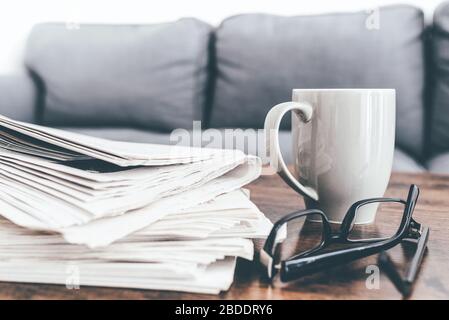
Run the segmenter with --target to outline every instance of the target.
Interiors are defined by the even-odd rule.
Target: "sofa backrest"
[[[423,143],[424,89],[424,51],[422,37],[424,27],[423,14],[419,9],[409,6],[391,6],[382,8],[377,12],[365,12],[308,16],[286,17],[262,14],[245,14],[226,19],[216,30],[215,53],[216,80],[211,110],[210,127],[262,127],[266,113],[274,105],[291,99],[291,88],[345,88],[352,87],[395,88],[397,92],[397,126],[396,139],[397,145],[416,155],[421,154]],[[283,128],[289,128],[290,124],[287,120]],[[376,13],[379,20],[373,22],[368,19],[376,19]]]
[[[27,66],[44,87],[41,120],[44,124],[57,125],[120,125],[149,128],[153,130],[171,130],[177,128],[191,128],[193,120],[201,119],[206,87],[209,39],[212,29],[209,25],[195,19],[182,19],[177,22],[151,25],[81,25],[77,28],[67,28],[66,24],[54,23],[36,25],[29,36],[25,60]]]
[[[291,100],[291,88],[309,88],[360,87],[395,88],[397,92],[397,145],[416,155],[420,155],[423,147],[424,97],[424,50],[422,37],[424,29],[423,13],[412,6],[391,6],[381,8],[376,12],[366,12],[289,17],[260,14],[248,14],[227,18],[214,32],[210,26],[195,19],[182,19],[173,23],[150,25],[83,25],[71,30],[66,24],[49,23],[35,26],[29,37],[25,58],[26,64],[43,88],[41,122],[51,125],[78,126],[100,125],[137,127],[167,131],[177,128],[191,128],[193,120],[202,120],[206,96],[211,95],[212,99],[206,108],[210,115],[208,127],[241,127],[262,128],[266,112],[275,104]],[[209,70],[209,46],[212,37],[212,65]],[[213,79],[213,92],[208,92],[208,79]],[[283,128],[289,128],[289,118]]]
[[[432,53],[433,63],[431,72],[432,76],[432,82],[430,88],[432,92],[432,104],[429,127],[430,131],[430,137],[431,153],[436,154],[449,150],[449,1],[440,5],[436,10],[434,14],[434,20],[432,36]]]

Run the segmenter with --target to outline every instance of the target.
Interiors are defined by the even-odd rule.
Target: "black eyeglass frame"
[[[378,257],[378,263],[382,270],[385,271],[397,289],[401,292],[404,297],[409,297],[411,294],[413,289],[413,285],[417,277],[425,253],[427,249],[427,244],[429,237],[430,231],[428,227],[423,227],[419,238],[413,237],[414,235],[411,237],[406,237],[402,240],[405,242],[410,242],[416,244],[416,250],[411,262],[407,268],[404,277],[399,273],[397,267],[386,251],[381,252]]]
[[[337,233],[332,232],[329,220],[321,210],[316,209],[312,209],[294,212],[285,216],[275,223],[270,233],[260,254],[260,262],[267,267],[267,275],[271,280],[279,271],[281,281],[288,281],[323,270],[336,265],[346,263],[388,250],[399,244],[405,237],[417,239],[422,235],[423,227],[412,218],[413,213],[419,194],[419,188],[415,185],[411,185],[408,194],[407,201],[397,198],[374,198],[362,200],[355,203],[348,210]],[[364,205],[372,203],[381,203],[384,202],[392,202],[401,203],[405,205],[403,214],[399,228],[395,235],[389,238],[363,239],[350,239],[349,235],[354,223],[355,217],[358,209]],[[320,215],[322,219],[322,239],[320,244],[314,248],[291,257],[277,264],[274,263],[274,256],[277,245],[276,238],[279,231],[284,224],[291,220],[312,215]],[[365,245],[319,254],[319,252],[330,245],[336,243],[345,243],[350,244],[361,243]]]

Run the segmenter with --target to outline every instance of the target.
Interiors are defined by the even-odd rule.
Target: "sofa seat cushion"
[[[207,81],[208,49],[212,27],[196,19],[182,19],[176,22],[150,25],[100,25],[82,24],[76,29],[68,29],[64,23],[49,23],[36,25],[29,36],[25,58],[27,67],[33,71],[41,81],[44,91],[42,120],[45,124],[85,126],[92,125],[132,126],[155,130],[171,130],[175,128],[191,128],[193,120],[201,120]]]
[[[168,133],[147,130],[124,127],[60,127],[60,129],[79,133],[91,136],[107,139],[121,141],[132,142],[145,143],[166,144],[170,144],[170,134]]]
[[[123,141],[146,143],[192,146],[191,145],[197,146],[191,138],[193,135],[191,130],[181,130],[179,135],[175,130],[174,134],[132,128],[120,127],[59,127],[61,129],[101,138]],[[266,164],[269,161],[265,155],[264,133],[260,130],[222,129],[218,130],[212,129],[208,129],[201,132],[202,139],[200,139],[202,147],[223,148],[236,148],[243,151],[248,154],[261,156]],[[291,164],[293,158],[291,144],[291,133],[286,131],[281,131],[279,135],[281,149],[286,161]],[[211,136],[217,136],[218,133],[219,138],[211,140]],[[227,130],[232,130],[230,134],[226,134]],[[225,142],[231,140],[231,144]]]
[[[193,135],[191,131],[186,130],[171,134],[130,128],[87,128],[65,127],[63,129],[97,137],[115,140],[146,143],[165,144],[175,144],[187,146],[192,145],[192,141],[197,141],[192,139]],[[200,141],[203,141],[202,146],[206,147],[221,148],[236,148],[241,150],[248,154],[257,155],[261,157],[264,163],[268,163],[269,159],[266,157],[265,150],[264,135],[262,130],[245,130],[239,129],[226,131],[226,129],[219,130],[209,129],[201,132],[202,138]],[[394,153],[393,171],[400,172],[422,172],[426,169],[409,155],[397,148]],[[291,135],[289,131],[280,131],[279,136],[280,145],[285,161],[289,164],[293,163],[293,160]],[[212,136],[220,137],[213,142],[210,141]],[[232,140],[231,144],[226,142]]]
[[[393,164],[392,171],[395,172],[407,172],[414,173],[425,172],[426,168],[410,155],[400,149],[396,148],[394,152]]]
[[[449,174],[449,152],[445,152],[445,153],[440,154],[430,159],[427,163],[427,167],[429,171],[433,173],[444,174]]]
[[[398,146],[411,153],[420,154],[423,143],[423,124],[424,63],[422,34],[424,30],[423,14],[419,9],[409,6],[390,6],[380,8],[378,12],[363,12],[288,17],[260,14],[247,14],[231,17],[222,22],[216,32],[216,79],[210,123],[210,127],[235,127],[262,128],[267,111],[276,104],[291,100],[291,92],[293,88],[395,88],[397,93],[397,122],[396,139]],[[380,19],[378,29],[369,23],[371,19],[376,19],[376,13]],[[290,121],[286,119],[283,129],[288,129]]]

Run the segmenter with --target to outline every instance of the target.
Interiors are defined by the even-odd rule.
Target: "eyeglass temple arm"
[[[415,281],[425,253],[427,247],[427,243],[429,236],[430,231],[428,227],[424,227],[422,230],[421,236],[418,241],[415,255],[414,255],[409,267],[407,270],[405,278],[402,278],[397,269],[397,268],[386,251],[382,251],[379,256],[378,261],[380,266],[387,274],[390,279],[396,287],[403,295],[404,297],[408,297],[412,294],[413,285]]]
[[[282,262],[280,275],[282,281],[287,281],[324,270],[337,265],[343,264],[375,254],[383,250],[387,250],[397,245],[401,240],[400,236],[393,239],[383,241],[366,246],[341,250],[304,258],[300,258],[296,260],[289,260]]]

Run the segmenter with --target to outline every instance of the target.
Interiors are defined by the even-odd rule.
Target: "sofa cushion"
[[[394,172],[407,172],[414,173],[425,172],[426,170],[424,166],[420,164],[417,160],[412,157],[405,152],[397,148],[394,150],[394,154],[392,170]]]
[[[191,140],[185,139],[178,139],[176,135],[171,136],[170,134],[130,128],[84,128],[66,127],[61,129],[63,129],[98,137],[122,141],[163,144],[178,144],[187,146],[192,145],[191,141],[193,141],[191,131],[188,134]],[[211,134],[207,135],[207,131],[211,133],[211,129],[202,132],[203,138],[199,141],[202,141],[202,146],[219,148],[228,147],[235,147],[249,154],[260,156],[266,165],[269,161],[265,154],[265,147],[263,130],[233,130],[229,135],[224,131],[227,129],[217,130],[218,135],[222,138],[211,143]],[[401,150],[396,149],[394,153],[393,171],[400,172],[422,172],[426,170],[414,159]],[[281,150],[285,160],[290,165],[293,161],[291,134],[289,131],[279,131],[279,138]],[[224,137],[228,137],[227,141],[232,140],[233,145],[227,145],[225,141]],[[228,139],[231,135],[236,138]],[[246,139],[242,139],[242,135],[245,135]],[[239,141],[244,143],[235,143]]]
[[[437,156],[431,158],[427,163],[427,167],[429,171],[433,173],[444,174],[449,174],[449,152],[445,152],[445,153],[440,154]]]
[[[434,23],[432,35],[432,56],[433,60],[432,81],[432,107],[430,129],[431,153],[436,154],[440,152],[449,150],[449,3],[445,2],[435,10],[434,17]]]
[[[397,92],[397,144],[411,153],[420,154],[423,142],[423,105],[424,67],[422,35],[424,28],[423,15],[420,10],[409,6],[392,6],[381,8],[379,12],[379,29],[372,29],[369,21],[370,13],[364,12],[307,16],[285,17],[262,14],[245,14],[226,19],[216,30],[216,83],[210,122],[211,127],[262,127],[266,113],[275,104],[291,100],[291,88],[378,88],[395,88]],[[289,127],[289,121],[285,121],[284,129]]]
[[[24,75],[4,75],[0,76],[0,114],[20,121],[31,122],[35,122],[35,115],[37,100],[37,90],[31,78],[27,75],[23,74]]]
[[[117,125],[142,127],[157,130],[168,130],[180,127],[192,127],[193,119],[200,119],[204,102],[207,73],[208,50],[211,26],[194,19],[182,19],[176,22],[150,25],[82,25],[74,29],[67,28],[65,24],[41,24],[34,27],[29,38],[26,53],[26,64],[42,81],[45,88],[45,102],[43,116],[43,123],[58,125]]]

